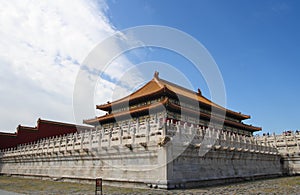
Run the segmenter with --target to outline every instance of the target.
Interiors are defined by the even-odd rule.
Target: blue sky
[[[299,129],[299,116],[300,104],[297,99],[300,95],[299,79],[300,57],[300,25],[298,21],[300,17],[300,1],[263,0],[241,1],[236,0],[218,1],[140,1],[135,0],[93,1],[50,1],[36,2],[29,0],[20,2],[14,1],[0,2],[0,67],[0,115],[1,119],[0,130],[13,132],[18,124],[34,126],[38,117],[67,122],[75,122],[73,114],[73,91],[77,74],[79,70],[79,65],[98,43],[115,33],[124,29],[140,25],[163,25],[178,29],[191,35],[206,47],[215,60],[222,74],[226,89],[228,108],[251,115],[253,118],[244,122],[263,127],[263,132],[275,132],[279,133],[283,130],[294,129]],[[181,56],[177,55],[172,52],[156,48],[132,51],[116,60],[107,73],[107,80],[102,80],[103,85],[95,93],[95,104],[105,103],[112,94],[114,89],[114,81],[133,64],[138,64],[147,61],[156,61],[170,64],[187,77],[191,83],[194,89],[200,88],[205,96],[210,97],[210,93],[205,82],[194,70],[192,64]],[[160,69],[159,65],[153,63],[153,69]],[[152,74],[143,79],[147,80],[151,79]],[[167,75],[161,74],[166,79]]]
[[[227,107],[231,109],[251,115],[252,119],[245,122],[258,126],[262,126],[264,132],[279,132],[283,130],[299,128],[299,114],[300,104],[298,100],[300,95],[299,88],[300,79],[299,75],[300,61],[300,22],[300,1],[232,1],[189,1],[185,3],[181,1],[129,1],[108,1],[108,16],[117,29],[122,29],[134,26],[152,24],[169,26],[185,32],[193,36],[207,48],[217,63],[224,79],[227,96]],[[184,72],[186,66],[184,60],[174,60],[164,56],[159,56],[158,51],[152,58],[171,63]],[[190,79],[194,87],[200,87],[206,96],[209,96],[209,90],[194,77],[193,73],[189,72]]]

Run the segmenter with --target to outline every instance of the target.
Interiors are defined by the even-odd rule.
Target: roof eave
[[[147,105],[142,107],[140,107],[127,111],[125,111],[121,113],[111,114],[105,115],[92,119],[83,120],[83,123],[86,124],[95,125],[99,124],[104,121],[110,119],[121,117],[128,114],[131,115],[133,113],[140,112],[151,109],[162,106],[161,105],[161,104],[165,105],[168,101],[168,98],[165,98],[159,102],[157,102],[151,105]]]
[[[130,99],[130,96],[125,99],[124,97],[120,102],[119,100],[112,102],[108,102],[110,103],[100,105],[96,105],[96,109],[99,109],[108,112],[112,110],[112,107],[118,107],[122,105],[126,105],[127,106],[133,104],[130,102],[135,102],[142,99],[158,95],[163,93],[164,91],[164,89],[163,88],[156,91],[151,92],[151,93],[140,96]]]

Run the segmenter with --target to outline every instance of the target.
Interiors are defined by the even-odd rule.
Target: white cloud
[[[0,94],[0,112],[1,122],[0,129],[7,131],[14,131],[18,124],[34,125],[37,118],[39,117],[62,121],[74,122],[73,116],[72,99],[74,84],[77,73],[79,69],[79,65],[93,48],[102,40],[117,31],[109,21],[105,14],[108,8],[105,2],[85,1],[36,1],[24,0],[22,1],[0,1]],[[130,63],[126,58],[121,58],[110,67],[108,74],[112,78],[119,76]],[[107,94],[111,94],[113,89],[113,82],[106,81],[102,87],[105,94],[96,93],[100,101],[107,101]]]

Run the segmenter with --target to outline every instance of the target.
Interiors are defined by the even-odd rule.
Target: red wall
[[[0,149],[8,148],[13,147],[17,145],[17,137],[15,133],[9,134],[11,133],[0,133]]]
[[[66,134],[73,133],[77,132],[77,130],[76,126],[59,125],[57,124],[39,123],[38,126],[39,132],[38,139],[44,138],[47,137],[57,136]]]
[[[77,127],[79,131],[80,130],[89,129],[94,129],[90,127],[77,126],[73,124],[62,123],[53,121],[49,121],[40,119],[37,122],[37,127],[30,127],[18,126],[17,131],[15,134],[3,133],[0,132],[0,149],[15,147],[20,144],[23,144],[32,142],[36,141],[40,139],[54,136],[58,136],[66,134],[73,133],[77,132]]]
[[[28,128],[20,126],[19,127],[17,133],[17,144],[21,144],[26,143],[33,142],[33,141],[38,139],[39,130],[34,128]]]

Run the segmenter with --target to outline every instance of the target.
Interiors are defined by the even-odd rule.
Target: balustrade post
[[[293,131],[294,141],[296,143],[298,150],[299,148],[299,144],[296,136],[294,132]]]
[[[249,138],[251,139],[249,140],[250,142],[250,150],[255,150],[254,140],[253,136]]]
[[[123,137],[123,130],[122,126],[120,126],[119,130],[118,134],[119,132],[119,144],[122,145]]]
[[[254,148],[254,139],[252,135],[249,140],[250,142],[250,150],[253,150]]]
[[[62,143],[61,134],[59,137],[59,153],[61,150],[61,141]]]
[[[256,137],[255,139],[254,137],[253,142],[253,149],[255,152],[259,150],[258,146],[259,147]]]
[[[277,147],[277,139],[275,133],[274,131],[273,136],[275,147],[276,149]]]
[[[191,126],[189,128],[189,134],[192,135],[193,135],[193,124],[191,124]]]
[[[112,128],[108,130],[110,131],[107,133],[109,133],[108,136],[108,147],[112,146],[111,145],[112,133]]]
[[[92,130],[90,130],[89,135],[89,150],[93,149],[92,148],[93,141]]]
[[[55,148],[56,142],[57,141],[53,136],[52,140],[53,138],[53,142],[52,153],[53,153]]]
[[[288,151],[288,146],[286,136],[288,135],[284,135],[284,139],[286,151],[288,154],[289,149]]]
[[[128,122],[127,135],[129,136],[130,135],[131,125],[131,121]]]
[[[81,133],[80,147],[81,150],[83,150],[83,146],[84,138],[85,134],[83,133]]]
[[[39,153],[43,153],[44,149],[44,139],[42,139],[41,141],[40,139],[40,144],[41,148],[40,146],[38,150],[40,151],[39,152]]]
[[[102,144],[102,133],[103,131],[102,130],[97,133],[99,133],[98,142],[98,148],[100,148]]]
[[[229,137],[230,137],[229,140],[230,140],[229,143],[230,141],[230,146],[233,147],[234,147],[234,133],[232,132],[230,132]]]
[[[240,136],[241,135],[237,134],[237,147],[242,147],[241,140],[240,141]]]
[[[26,154],[30,154],[30,149],[31,145],[29,143],[25,143],[27,144],[27,147]]]
[[[206,131],[207,134],[208,132],[208,137],[211,138],[211,133],[212,133],[210,128],[207,128]]]
[[[26,142],[23,147],[23,155],[27,154],[26,153]]]
[[[187,132],[187,123],[185,121],[183,126],[184,132],[185,135]]]
[[[259,150],[259,144],[256,136],[255,139],[255,146],[256,150]]]
[[[131,134],[131,144],[134,144],[135,142],[135,128],[132,128],[132,131],[130,132]]]
[[[213,138],[217,137],[217,132],[215,128],[212,128],[212,136]]]
[[[136,128],[136,132],[134,133],[138,134],[140,131],[140,130],[139,117],[138,119],[137,117]]]
[[[268,151],[271,152],[271,145],[272,144],[268,143]]]
[[[48,154],[50,143],[50,138],[48,138],[47,141],[47,151],[46,151]]]
[[[170,128],[170,120],[167,120],[167,121],[164,126],[164,128],[163,132],[164,130],[163,135],[166,136],[167,134],[167,133]]]
[[[202,139],[203,137],[203,128],[201,127],[199,127],[199,134]]]
[[[180,122],[176,122],[176,126],[177,130],[176,131],[178,132],[179,138],[180,140],[182,137],[182,132],[180,124]]]
[[[17,155],[21,155],[21,149],[22,145],[23,144],[19,145],[18,153],[20,153]]]
[[[169,126],[169,120],[165,121],[167,122],[163,122],[162,135],[162,136],[166,136],[167,134],[167,129]]]
[[[78,136],[77,132],[73,134],[73,140],[72,147],[72,151],[75,151],[75,144],[77,141]]]
[[[266,143],[261,140],[260,141],[260,145],[261,151],[266,151],[267,145],[267,143]]]
[[[260,151],[264,151],[263,144],[262,146],[262,141],[260,141],[259,144],[259,149]]]
[[[68,150],[69,140],[71,140],[70,135],[66,135],[66,143],[65,148],[66,146],[65,150],[67,153]]]
[[[149,143],[150,139],[150,136],[149,138],[150,134],[150,124],[149,120],[147,120],[146,125],[146,143]]]
[[[18,148],[18,151],[21,155],[23,151],[22,150],[24,144],[23,144]]]
[[[217,140],[221,140],[220,137],[221,139],[222,130],[218,129],[217,132],[217,136],[216,134]]]
[[[38,148],[37,146],[38,153],[41,147],[42,149],[42,140],[37,140],[37,144]]]

